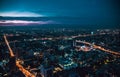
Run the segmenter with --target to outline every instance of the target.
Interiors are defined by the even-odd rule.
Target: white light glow
[[[40,14],[29,12],[2,12],[1,14],[0,12],[0,16],[9,17],[43,17],[45,16]]]
[[[0,25],[12,25],[10,24],[15,25],[25,25],[36,24],[40,25],[41,24],[51,24],[56,22],[52,21],[49,21],[51,20],[45,21],[33,21],[21,20],[1,20],[0,23]]]
[[[41,22],[37,21],[30,21],[18,20],[9,20],[5,21],[0,21],[0,23],[4,24],[11,23],[16,23],[14,24],[20,23],[18,24],[22,23],[26,24],[30,23],[28,24],[33,23],[38,23],[39,24]]]

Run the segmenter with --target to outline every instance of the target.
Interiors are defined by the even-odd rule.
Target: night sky
[[[86,21],[83,23],[88,23],[90,22],[94,23],[94,19],[95,20],[96,20],[95,22],[103,23],[111,23],[112,21],[112,24],[119,24],[120,16],[120,1],[118,0],[0,0],[0,16],[12,16],[10,17],[19,16],[26,16],[26,15],[30,17],[34,16],[35,17],[78,17]]]

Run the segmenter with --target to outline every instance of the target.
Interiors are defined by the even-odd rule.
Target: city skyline
[[[119,77],[120,75],[120,18],[120,0],[0,0],[0,77]]]

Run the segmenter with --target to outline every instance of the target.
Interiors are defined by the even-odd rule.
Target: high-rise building
[[[49,64],[49,62],[47,58],[46,57],[43,63],[40,67],[41,71],[40,69],[41,74],[45,77],[53,77],[53,66]]]
[[[77,46],[76,45],[76,41],[74,39],[73,41],[73,47]]]
[[[43,65],[41,65],[41,70],[40,70],[42,75],[45,77],[53,77],[53,66],[47,67],[46,67]]]
[[[95,32],[91,32],[91,35],[95,34],[93,33]]]

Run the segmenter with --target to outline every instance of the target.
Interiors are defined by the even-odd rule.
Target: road
[[[5,35],[4,34],[4,39],[7,46],[9,50],[11,58],[12,57],[14,57],[15,56],[11,48],[7,39]]]
[[[80,37],[85,37],[94,36],[101,35],[105,35],[105,33],[99,33],[101,34],[96,34],[90,35],[92,34],[79,35],[69,36],[57,37],[51,38],[47,37],[43,38],[36,38],[21,40],[24,41],[34,41],[45,40],[49,40],[53,39],[56,40],[63,39],[72,38],[72,39]],[[15,40],[13,41],[9,41],[9,43],[13,43],[20,42],[22,41]],[[11,35],[13,36],[9,35],[6,35],[8,37],[12,37],[17,35]],[[4,42],[0,42],[0,44],[4,44]],[[114,32],[114,34],[115,34],[115,33]],[[21,37],[22,37],[22,36],[21,35]]]
[[[21,62],[16,60],[16,65],[23,74],[27,77],[35,77],[35,75],[34,75],[24,68],[20,63]],[[15,56],[10,46],[6,36],[4,34],[4,39],[7,46],[9,50],[10,54],[11,57],[15,57]]]
[[[118,52],[113,51],[108,49],[106,49],[102,47],[97,45],[93,45],[94,44],[88,42],[77,40],[76,41],[76,42],[83,43],[83,44],[92,45],[94,46],[93,47],[93,48],[101,50],[105,52],[110,53],[114,55],[120,56],[120,53]]]
[[[91,35],[92,34],[82,35],[70,36],[71,37],[67,36],[61,37],[52,38],[53,39],[55,40],[58,39],[73,38],[72,39],[80,37],[86,37],[91,36],[102,35],[106,35],[103,33],[99,34],[95,34]],[[100,46],[94,45],[94,48],[107,52],[115,55],[119,55],[120,57],[120,53],[118,52],[112,51],[108,49],[103,48]],[[45,40],[50,40],[51,38],[36,38],[38,39],[28,39],[25,41],[32,41]],[[78,41],[81,43],[87,44],[88,45],[92,45],[92,44],[88,42]],[[11,53],[12,50],[9,46],[9,44],[8,47],[12,56],[14,56],[12,52]],[[9,43],[16,42],[21,42],[19,41],[15,40],[17,41],[12,41]],[[6,37],[4,37],[5,39],[6,42]],[[6,44],[8,44],[8,43],[7,41]]]

